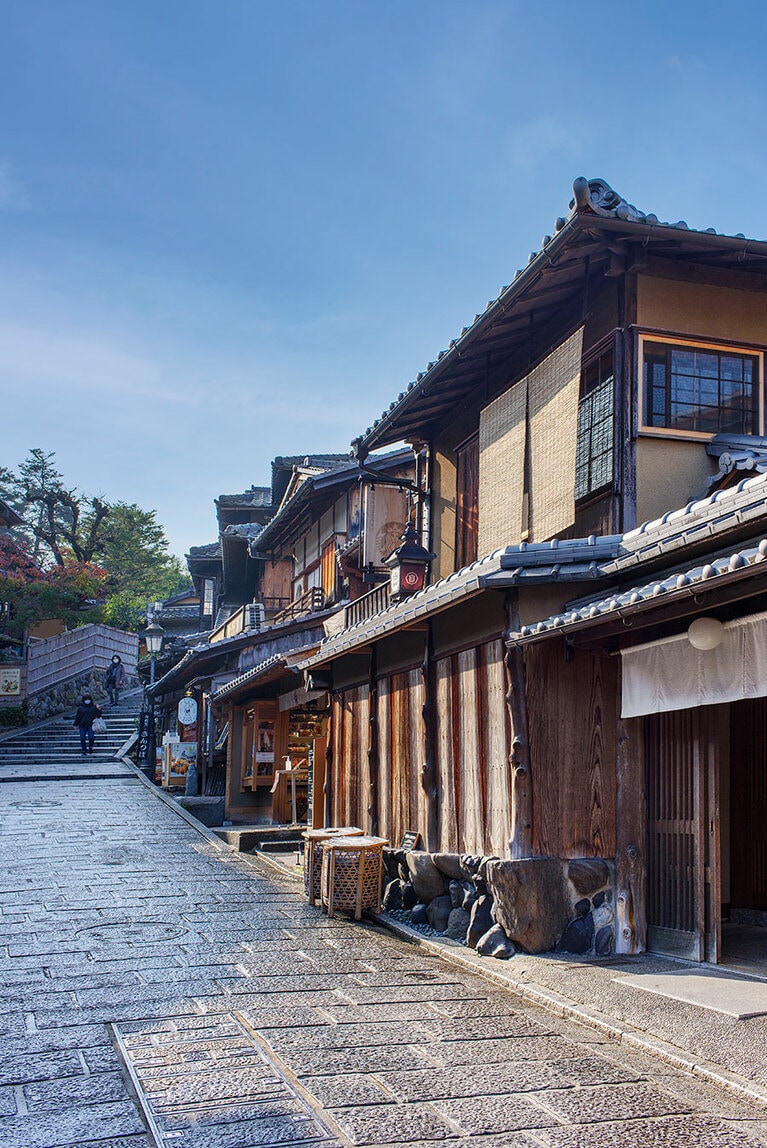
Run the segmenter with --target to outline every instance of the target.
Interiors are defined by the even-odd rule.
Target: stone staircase
[[[134,771],[115,756],[137,729],[142,697],[141,690],[123,695],[118,706],[102,703],[103,716],[107,726],[106,734],[95,734],[93,755],[81,755],[79,735],[73,724],[74,712],[68,713],[0,738],[0,781],[93,779],[132,776]]]

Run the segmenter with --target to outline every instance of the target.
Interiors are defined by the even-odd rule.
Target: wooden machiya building
[[[240,654],[240,673],[211,693],[211,704],[220,725],[228,725],[226,776],[226,816],[230,821],[289,823],[296,820],[322,824],[324,777],[329,719],[329,699],[326,689],[306,689],[297,665],[317,649],[325,627],[332,630],[342,609],[353,610],[355,601],[389,575],[383,563],[405,527],[416,470],[413,451],[405,448],[361,463],[347,456],[342,463],[317,465],[310,457],[295,465],[275,514],[251,545],[251,556],[262,568],[265,592],[278,582],[285,592],[284,606]],[[321,795],[309,809],[310,792]]]
[[[569,213],[514,279],[354,444],[358,456],[404,439],[418,450],[426,480],[412,512],[425,553],[431,553],[430,584],[411,596],[362,598],[304,667],[310,685],[330,690],[332,712],[325,798],[327,823],[359,825],[396,843],[407,830],[419,831],[428,851],[492,855],[517,863],[546,858],[605,862],[615,909],[614,948],[623,952],[654,951],[710,960],[728,959],[722,923],[767,924],[766,598],[767,501],[764,375],[767,340],[767,243],[661,222],[623,201],[605,182],[578,179]]]

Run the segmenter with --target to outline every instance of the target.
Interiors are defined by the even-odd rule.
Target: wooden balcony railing
[[[348,628],[371,617],[387,607],[390,601],[390,585],[388,581],[376,586],[365,595],[349,604],[345,609],[345,628]]]
[[[284,609],[275,615],[271,621],[275,624],[293,619],[322,610],[325,603],[325,594],[321,587],[313,587],[308,590]]]

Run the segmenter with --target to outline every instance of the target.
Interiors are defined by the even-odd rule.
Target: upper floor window
[[[648,429],[662,428],[670,432],[710,436],[718,433],[755,434],[759,432],[760,354],[738,352],[728,348],[644,339],[643,344],[643,424]]]
[[[202,617],[212,617],[214,610],[214,593],[215,583],[213,579],[205,579],[203,590]]]
[[[479,486],[479,436],[475,435],[456,449],[457,462],[456,491],[456,569],[460,569],[476,560],[478,556],[478,508]]]
[[[575,500],[586,498],[610,486],[613,479],[613,445],[614,377],[613,353],[611,348],[587,364],[582,373],[578,417],[576,457]]]

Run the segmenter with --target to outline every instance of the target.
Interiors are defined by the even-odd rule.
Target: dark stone
[[[489,860],[486,865],[488,885],[494,898],[496,920],[503,928],[507,936],[519,948],[531,953],[547,952],[554,948],[572,911],[568,887],[564,877],[564,863],[557,857],[544,857],[509,861]]]
[[[479,856],[465,854],[461,856],[461,863],[464,871],[471,879],[477,874],[484,859]]]
[[[591,904],[588,898],[584,898],[575,903],[574,909],[577,916],[585,916],[590,910]]]
[[[409,877],[420,900],[427,903],[443,894],[445,890],[445,878],[434,863],[429,853],[412,851],[407,854],[407,864],[409,872]]]
[[[487,893],[479,896],[472,907],[470,914],[470,921],[466,939],[467,945],[472,948],[476,948],[478,941],[491,929],[494,922],[492,914],[493,900]]]
[[[610,869],[604,860],[597,858],[571,859],[568,865],[567,874],[577,893],[583,896],[591,896],[610,882]]]
[[[601,956],[608,956],[613,952],[614,944],[614,933],[611,926],[605,926],[597,931],[594,943],[594,950],[596,955]]]
[[[460,907],[456,907],[451,910],[448,920],[446,930],[446,935],[450,938],[464,942],[466,938],[470,922],[470,914]]]
[[[450,881],[448,890],[451,900],[451,905],[455,908],[461,905],[463,898],[463,890],[460,881],[454,879]]]
[[[568,924],[557,947],[558,951],[580,954],[584,954],[591,949],[594,933],[593,922],[590,915],[585,917],[577,917]]]
[[[463,867],[460,855],[448,853],[436,853],[431,855],[435,865],[444,875],[453,880],[462,880],[466,878],[467,874]]]
[[[428,924],[427,905],[420,903],[416,903],[412,909],[411,914],[411,924],[415,926],[426,925]]]
[[[405,909],[411,909],[416,905],[418,898],[411,882],[405,882],[402,886],[402,907]]]
[[[382,901],[382,909],[387,912],[399,910],[403,907],[403,897],[402,893],[404,882],[398,879],[389,882],[385,888]]]
[[[207,827],[218,827],[222,825],[224,820],[224,796],[182,796],[177,799],[179,805],[196,818],[199,822]]]
[[[606,891],[601,891],[594,896],[592,902],[594,908],[598,908],[605,902],[606,898]]]
[[[462,883],[464,890],[464,895],[462,903],[460,907],[469,912],[479,896],[479,892],[472,882],[466,881]]]
[[[485,935],[481,937],[476,946],[476,950],[480,956],[490,956],[499,959],[507,959],[514,955],[516,951],[514,944],[508,938],[500,924],[495,924]]]
[[[386,848],[383,851],[383,858],[384,870],[390,879],[400,879],[401,875],[399,871],[399,859],[398,855],[399,851]]]
[[[438,932],[442,933],[446,930],[449,918],[452,908],[449,895],[444,894],[431,900],[426,911],[427,919],[430,926]]]

